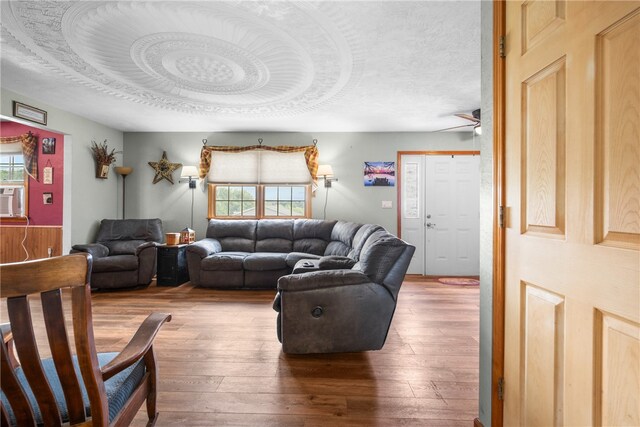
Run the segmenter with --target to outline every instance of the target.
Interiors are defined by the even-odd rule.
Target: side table
[[[186,259],[186,252],[187,244],[175,245],[170,245],[162,244],[157,247],[157,286],[177,286],[190,280],[189,277]]]

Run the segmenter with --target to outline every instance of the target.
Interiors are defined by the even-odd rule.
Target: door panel
[[[505,379],[504,424],[534,426],[565,425],[640,425],[640,223],[640,9],[637,2],[597,2],[530,1],[506,3],[507,22],[505,172],[506,215],[505,296]]]
[[[425,213],[432,216],[426,220],[434,225],[426,231],[426,275],[459,275],[466,276],[479,274],[479,156],[427,156],[425,165],[426,177]]]
[[[640,147],[638,131],[640,127],[640,113],[637,108],[640,103],[640,89],[638,85],[640,65],[640,13],[635,13],[615,23],[597,36],[596,67],[598,71],[596,101],[598,106],[596,120],[598,126],[596,140],[597,159],[596,180],[598,188],[596,211],[596,242],[619,247],[640,248],[640,180],[638,170],[640,162]],[[627,102],[615,102],[622,97]]]
[[[425,270],[425,257],[424,200],[423,196],[424,192],[424,155],[403,155],[401,158],[402,200],[401,213],[402,217],[400,233],[403,239],[416,247],[407,274],[416,274],[423,275]]]

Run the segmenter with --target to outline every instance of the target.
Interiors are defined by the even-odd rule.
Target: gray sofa
[[[121,220],[103,219],[100,224],[96,243],[73,245],[70,253],[85,252],[92,254],[93,260],[93,266],[91,276],[91,289],[111,289],[135,287],[150,284],[156,271],[157,253],[157,246],[163,239],[162,223],[160,219],[129,219]]]
[[[343,221],[328,221],[309,219],[283,220],[217,220],[213,219],[209,221],[205,238],[187,246],[187,261],[191,283],[198,286],[206,287],[234,289],[275,289],[279,278],[290,273],[318,269],[317,264],[323,256],[347,256],[357,261],[359,253],[367,238],[377,230],[382,230],[381,226],[369,224],[364,225]],[[302,265],[312,261],[315,265],[308,268]]]
[[[415,248],[387,232],[382,227],[371,224],[364,225],[343,221],[299,220],[210,220],[206,238],[187,247],[187,260],[192,283],[199,286],[221,288],[278,288],[273,307],[277,313],[277,333],[284,352],[297,354],[364,351],[382,349],[392,320],[400,287],[414,252]]]

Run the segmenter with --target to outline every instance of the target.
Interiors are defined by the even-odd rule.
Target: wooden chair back
[[[51,356],[62,386],[71,426],[87,422],[80,384],[74,369],[71,345],[69,341],[63,306],[62,289],[70,287],[73,324],[73,334],[78,362],[90,403],[92,425],[108,425],[109,419],[107,398],[94,342],[91,308],[91,294],[89,283],[92,261],[91,256],[86,254],[75,254],[66,256],[0,266],[0,297],[6,298],[7,310],[17,357],[37,402],[44,426],[62,426],[61,415],[51,386],[44,372],[33,323],[40,316],[32,316],[29,300],[30,295],[38,295],[41,300],[43,319]],[[34,411],[16,375],[12,350],[3,339],[1,349],[1,387],[9,402],[19,426],[36,425]],[[2,407],[2,424],[8,423],[6,408]]]

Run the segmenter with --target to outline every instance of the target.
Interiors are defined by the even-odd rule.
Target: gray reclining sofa
[[[102,219],[95,243],[74,245],[69,253],[86,252],[91,254],[93,258],[93,264],[91,276],[91,289],[110,289],[134,287],[150,284],[156,272],[157,252],[157,245],[162,242],[163,236],[162,223],[160,219],[126,219],[122,220]]]
[[[278,288],[273,307],[277,313],[277,333],[285,353],[302,354],[378,350],[383,346],[393,317],[399,290],[415,249],[377,225],[335,221],[303,219],[299,220],[210,220],[206,238],[187,247],[187,260],[191,282],[197,286],[223,288],[260,289]]]
[[[369,224],[364,225],[343,221],[327,221],[310,219],[282,220],[217,220],[213,219],[209,221],[205,238],[187,246],[187,260],[191,284],[204,287],[239,289],[275,289],[279,278],[295,271],[305,270],[304,263],[312,262],[316,264],[308,270],[317,269],[317,264],[323,256],[347,256],[357,262],[362,247],[369,236],[377,230],[383,230],[381,226]]]

